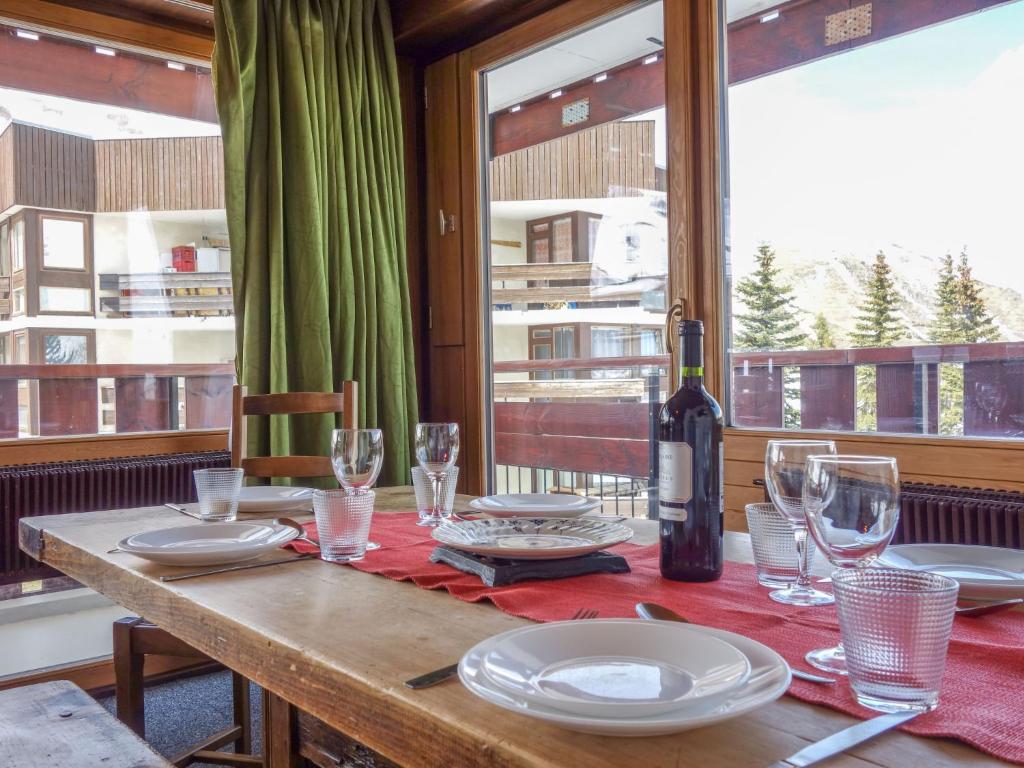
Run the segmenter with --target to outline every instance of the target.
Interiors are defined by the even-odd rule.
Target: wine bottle
[[[703,386],[703,324],[695,320],[682,320],[678,327],[681,357],[680,387],[660,410],[658,433],[658,510],[660,522],[660,568],[662,576],[670,580],[695,582],[716,580],[721,576],[723,565],[723,417],[721,407]]]

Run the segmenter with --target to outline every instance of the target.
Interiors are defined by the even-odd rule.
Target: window
[[[42,267],[50,269],[67,269],[84,270],[86,266],[86,257],[85,226],[84,221],[42,217]]]
[[[91,303],[92,295],[90,289],[44,286],[40,286],[39,291],[39,313],[92,313]]]
[[[228,423],[235,344],[229,245],[223,199],[222,150],[209,69],[192,65],[169,67],[165,56],[115,48],[113,56],[96,54],[96,41],[81,41],[56,33],[41,32],[37,39],[18,38],[20,46],[31,46],[34,82],[59,82],[61,96],[16,89],[0,78],[0,102],[11,119],[2,123],[6,147],[14,147],[13,163],[0,164],[0,174],[29,168],[31,184],[11,185],[11,178],[0,178],[0,189],[14,190],[13,204],[0,214],[0,232],[8,239],[0,256],[0,274],[9,274],[8,283],[0,282],[0,300],[9,284],[12,315],[0,318],[0,335],[11,338],[13,361],[33,365],[90,366],[74,379],[62,370],[21,385],[19,437],[56,435],[222,428]],[[104,81],[107,102],[97,103],[96,80]],[[13,38],[13,30],[0,24],[0,39]],[[8,414],[0,413],[0,423],[14,423]]]
[[[730,421],[735,426],[1020,439],[1024,435],[1024,273],[1018,224],[1024,205],[1024,113],[1020,96],[1024,73],[1024,3],[1019,0],[961,16],[948,4],[922,3],[900,16],[898,4],[874,4],[872,26],[883,35],[861,39],[851,30],[841,52],[819,48],[813,33],[829,10],[816,0],[782,11],[782,19],[729,19],[728,178],[730,308]]]

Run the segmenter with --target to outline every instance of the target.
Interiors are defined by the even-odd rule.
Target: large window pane
[[[12,190],[0,208],[0,334],[13,362],[31,366],[24,380],[4,382],[3,407],[19,408],[20,419],[3,418],[0,423],[21,425],[2,432],[0,438],[223,427],[228,421],[233,375],[234,341],[229,248],[223,198],[221,147],[209,69],[169,61],[160,56],[112,48],[113,56],[97,53],[95,45],[52,34],[21,38],[0,26],[5,53],[15,64],[0,74],[0,99],[5,117],[0,124],[0,150],[9,154],[0,169],[29,169],[30,177],[0,179],[0,190]],[[21,48],[32,69],[23,73],[16,68]]]
[[[1024,2],[1012,2],[967,15],[944,3],[885,3],[840,12],[819,0],[770,8],[729,0],[728,63],[729,231],[731,423],[739,427],[820,429],[1020,439],[1024,434],[1024,274],[1018,221],[1024,205]]]

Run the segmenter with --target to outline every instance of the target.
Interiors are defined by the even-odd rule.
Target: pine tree
[[[936,344],[954,343],[960,340],[958,336],[960,309],[960,304],[958,299],[957,278],[952,256],[948,253],[943,258],[935,295],[936,307],[936,316],[929,333],[929,340]]]
[[[888,347],[905,337],[907,330],[899,318],[898,312],[901,301],[896,289],[892,274],[883,251],[879,251],[875,258],[871,277],[866,286],[867,295],[866,300],[858,315],[851,338],[854,345],[860,347]]]
[[[956,293],[961,313],[960,341],[967,343],[975,343],[997,341],[1000,335],[992,317],[988,312],[981,290],[980,284],[973,278],[965,248],[961,253],[956,278]]]
[[[818,349],[834,349],[839,346],[832,327],[823,313],[819,313],[816,318],[812,327],[813,337],[811,344],[812,347]]]
[[[779,281],[780,269],[774,265],[776,255],[768,244],[761,244],[756,257],[757,267],[753,274],[739,281],[736,286],[736,291],[748,312],[735,315],[742,327],[735,335],[734,342],[737,348],[749,350],[776,350],[798,348],[807,342],[807,336],[800,331],[795,309],[792,305],[794,288]]]

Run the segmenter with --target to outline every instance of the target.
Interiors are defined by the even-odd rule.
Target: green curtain
[[[418,419],[407,269],[401,119],[396,62],[387,0],[217,0],[215,14],[214,83],[224,145],[226,207],[232,251],[238,378],[253,393],[335,390],[343,379],[359,381],[360,425],[382,427],[385,438],[384,483],[408,483],[412,427]],[[327,454],[334,417],[304,416],[250,421],[251,455]]]

